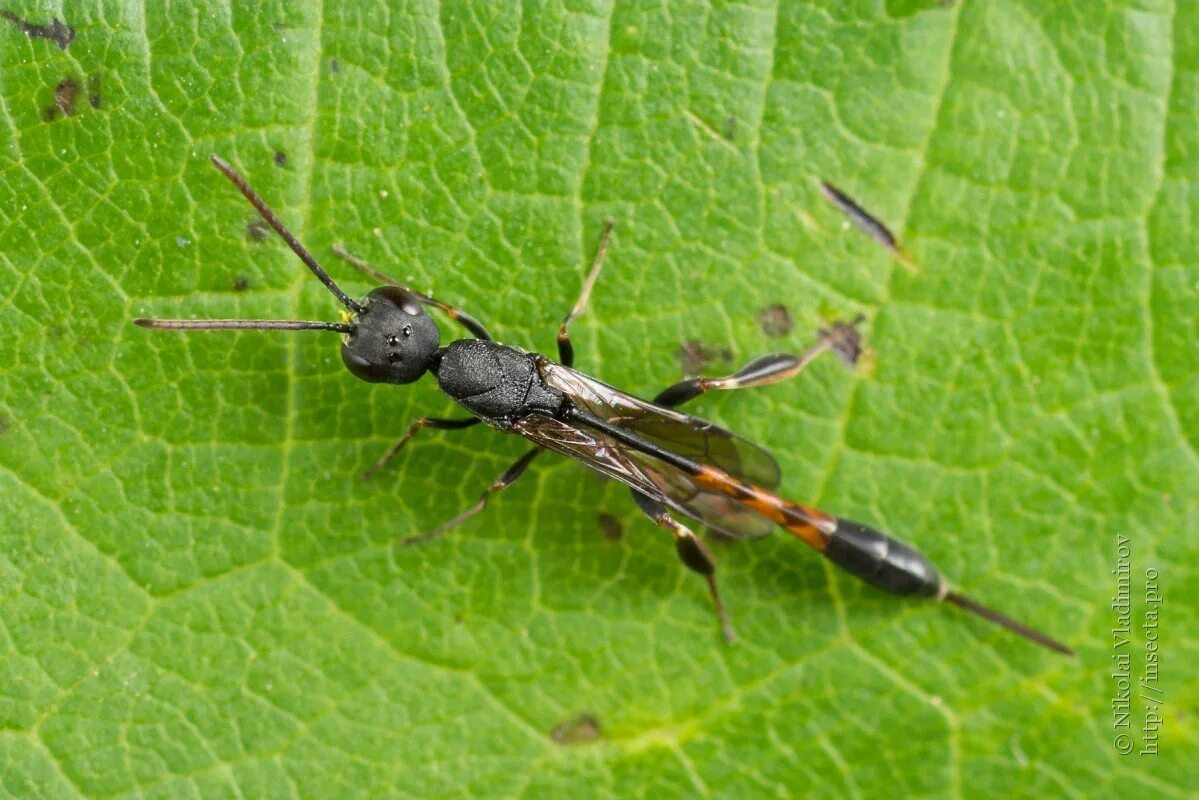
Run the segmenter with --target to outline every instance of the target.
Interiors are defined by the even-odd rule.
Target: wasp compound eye
[[[343,362],[352,374],[366,382],[404,384],[418,380],[428,368],[440,344],[439,331],[434,321],[423,308],[417,296],[399,287],[385,286],[372,290],[363,304],[363,311],[355,317],[354,331],[343,344],[341,351]]]

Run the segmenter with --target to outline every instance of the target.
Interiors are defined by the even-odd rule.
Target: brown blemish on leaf
[[[282,167],[287,164],[287,157],[286,153],[280,150],[275,152],[274,157],[274,161],[277,166]]]
[[[75,79],[68,76],[60,80],[55,88],[53,105],[47,107],[43,112],[43,120],[47,122],[53,121],[60,115],[69,117],[74,115],[76,111],[76,103],[80,88],[79,84]]]
[[[786,306],[778,303],[761,309],[757,315],[757,321],[765,334],[772,337],[779,337],[787,335],[794,329],[794,322]]]
[[[690,375],[698,373],[711,364],[717,362],[732,362],[732,350],[726,346],[718,346],[710,345],[694,340],[687,340],[679,348],[679,355],[684,374]]]
[[[725,133],[725,138],[731,142],[734,140],[737,121],[736,117],[730,116],[726,118]]]
[[[7,10],[1,10],[0,16],[9,21],[15,27],[31,39],[46,39],[52,41],[64,51],[74,41],[76,34],[75,30],[64,22],[53,17],[49,23],[43,24],[32,23]]]
[[[619,518],[607,513],[602,512],[597,515],[597,520],[601,531],[606,539],[613,541],[617,541],[621,539],[623,535],[623,525]]]
[[[55,103],[58,109],[66,116],[72,116],[75,112],[77,99],[80,87],[78,82],[70,77],[64,77],[57,85],[55,91]]]
[[[270,230],[269,226],[261,219],[256,218],[249,221],[246,225],[245,231],[248,238],[255,242],[262,242],[268,237]]]
[[[331,59],[328,63],[328,71],[332,74],[337,74],[340,70],[340,62],[336,59]]]
[[[249,279],[244,276],[236,276],[233,281],[232,285],[234,290],[240,292],[245,291],[249,286]]]
[[[561,723],[552,730],[550,736],[557,743],[561,745],[575,745],[588,743],[597,740],[601,734],[601,727],[597,718],[591,713],[585,712],[574,718]]]

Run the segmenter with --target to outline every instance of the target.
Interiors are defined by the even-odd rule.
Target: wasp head
[[[351,373],[364,381],[380,383],[406,384],[418,380],[434,361],[440,342],[439,329],[416,295],[398,286],[382,286],[370,292],[361,304],[361,310],[351,317],[352,331],[343,338],[341,353],[344,364]]]

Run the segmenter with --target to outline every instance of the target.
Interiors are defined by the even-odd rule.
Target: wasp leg
[[[492,495],[508,487],[522,476],[534,458],[542,452],[539,446],[527,452],[495,480],[480,496],[476,503],[444,524],[429,532],[403,539],[403,544],[407,546],[436,538],[447,533],[483,511]]]
[[[715,577],[716,564],[710,552],[700,539],[688,528],[675,520],[663,504],[639,492],[633,491],[634,499],[641,510],[658,525],[672,532],[679,557],[688,568],[704,577],[707,583],[717,617],[727,643],[731,645],[737,641],[737,637],[726,614],[718,589]]]
[[[441,430],[455,430],[470,427],[482,421],[478,418],[447,419],[443,418],[421,417],[411,423],[405,434],[381,457],[360,475],[365,480],[372,477],[390,462],[410,440],[414,438],[419,431],[426,427]]]
[[[383,283],[400,287],[416,296],[421,303],[436,308],[467,329],[477,338],[491,341],[492,337],[481,323],[461,309],[413,290],[393,278],[378,270],[362,259],[350,253],[340,244],[334,244],[332,249],[335,254],[368,276]]]
[[[824,351],[831,349],[852,365],[861,354],[860,335],[855,327],[863,319],[859,317],[852,322],[840,322],[820,331],[818,341],[799,355],[777,353],[755,359],[731,375],[716,378],[702,377],[686,379],[664,389],[653,399],[655,404],[668,407],[678,406],[710,390],[727,390],[763,386],[786,380],[795,376]]]
[[[583,313],[605,259],[611,232],[615,224],[613,220],[606,220],[602,231],[594,260],[590,272],[585,280],[579,297],[573,307],[560,324],[557,335],[557,341],[560,363],[568,367],[573,366],[574,356],[574,350],[569,338],[567,325]]]

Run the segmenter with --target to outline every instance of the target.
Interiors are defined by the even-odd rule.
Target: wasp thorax
[[[439,347],[439,330],[416,296],[400,287],[384,286],[371,291],[363,303],[363,311],[354,318],[354,331],[344,342],[341,351],[343,361],[351,373],[364,381],[403,384],[418,380],[428,368]]]

